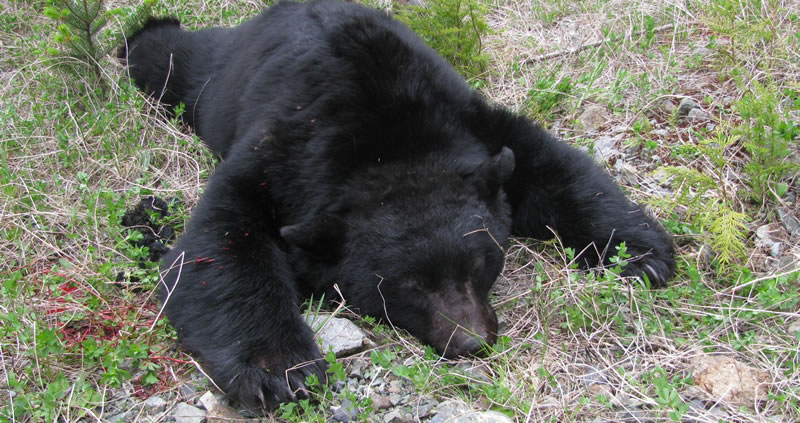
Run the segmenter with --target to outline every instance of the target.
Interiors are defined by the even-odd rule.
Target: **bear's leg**
[[[315,375],[321,383],[325,381],[325,365],[309,327],[305,323],[300,312],[298,291],[276,228],[263,172],[257,163],[245,163],[233,157],[219,166],[193,216],[188,229],[177,245],[161,263],[165,273],[162,297],[166,314],[177,331],[184,347],[200,356],[205,369],[217,385],[233,398],[250,407],[271,408],[282,402],[291,401],[303,394],[306,376]]]
[[[584,264],[595,265],[602,259],[605,264],[617,253],[614,248],[622,242],[626,243],[627,251],[632,257],[624,272],[628,276],[647,276],[652,286],[664,286],[673,273],[675,264],[672,239],[663,228],[644,212],[641,207],[628,200],[609,175],[585,154],[554,138],[544,130],[522,119],[513,122],[506,144],[515,154],[515,168],[511,178],[504,186],[512,207],[514,235],[544,239],[552,238],[554,230],[565,246],[575,248],[578,253],[583,251],[581,258]]]

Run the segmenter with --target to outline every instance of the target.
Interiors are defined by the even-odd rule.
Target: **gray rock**
[[[220,393],[213,393],[208,391],[199,398],[199,401],[206,410],[206,423],[223,423],[230,422],[243,421],[246,419],[235,410],[225,404],[227,402],[225,397]]]
[[[390,402],[391,402],[393,406],[402,405],[406,403],[408,399],[408,395],[404,395],[400,393],[391,393],[389,394]]]
[[[774,242],[769,235],[770,229],[769,225],[762,225],[757,228],[755,232],[756,236],[756,245],[762,247],[766,246],[766,247],[770,246]]]
[[[696,102],[692,98],[688,97],[684,97],[681,101],[678,107],[678,113],[680,117],[684,117],[688,116],[690,111],[698,106]]]
[[[135,415],[136,414],[129,410],[118,414],[113,415],[104,420],[105,422],[110,423],[130,423]]]
[[[698,46],[700,47],[696,47],[692,53],[693,55],[702,57],[704,59],[715,54],[714,50],[712,50],[708,48],[703,46]]]
[[[782,207],[777,207],[779,218],[786,229],[792,237],[796,238],[800,238],[800,221],[792,214],[786,210]]]
[[[665,137],[669,135],[670,131],[667,129],[655,129],[649,132],[653,135],[655,135],[661,137]]]
[[[426,402],[422,403],[418,406],[415,406],[413,409],[414,414],[420,418],[425,418],[429,416],[433,410],[438,404],[438,402],[434,400],[431,402]]]
[[[206,413],[202,410],[196,407],[190,405],[184,402],[180,402],[175,408],[173,415],[176,423],[204,423],[205,421]]]
[[[698,260],[701,265],[707,266],[711,264],[716,255],[716,253],[712,250],[711,246],[707,244],[703,244],[698,252]]]
[[[688,120],[695,122],[700,121],[708,120],[713,119],[711,115],[700,107],[695,107],[689,111],[687,116]]]
[[[371,398],[374,409],[378,410],[382,410],[392,408],[393,404],[389,397],[384,396],[376,394],[373,394],[369,397]]]
[[[321,326],[317,334],[322,343],[322,351],[333,351],[337,357],[345,356],[358,351],[364,347],[367,341],[365,333],[352,322],[346,319],[324,316],[306,316],[306,320],[313,329]]]
[[[364,379],[365,363],[363,360],[356,359],[351,362],[347,369],[348,377],[353,378],[360,379]]]
[[[618,135],[613,137],[602,137],[595,140],[593,150],[595,159],[600,162],[605,162],[611,157],[619,155],[621,153],[615,147],[616,143],[621,140],[622,136]]]
[[[588,386],[598,384],[609,384],[609,382],[602,370],[590,365],[580,364],[576,365],[579,369],[580,374],[579,379],[583,384]]]
[[[578,122],[582,129],[589,132],[596,131],[606,123],[608,119],[604,107],[597,105],[590,105],[584,110],[578,118]]]
[[[775,258],[781,257],[780,256],[782,252],[783,243],[781,242],[774,242],[770,247],[770,255]]]
[[[479,411],[473,410],[467,405],[462,402],[450,400],[442,403],[433,410],[435,416],[429,421],[432,423],[506,423],[514,422],[508,417],[501,413],[493,411]]]
[[[144,406],[145,410],[149,413],[158,413],[164,411],[166,408],[167,402],[162,398],[158,396],[152,396],[144,402]]]
[[[672,100],[665,100],[660,104],[660,108],[663,113],[670,115],[674,112],[676,108]]]
[[[796,320],[788,326],[788,332],[790,335],[799,336],[800,332],[800,319]]]
[[[649,411],[643,410],[638,410],[632,409],[623,411],[619,416],[622,422],[627,423],[653,423],[661,421],[661,419],[655,415],[651,414]]]
[[[340,422],[347,423],[353,420],[357,417],[358,412],[357,407],[354,406],[350,400],[343,399],[340,407],[333,408],[333,420]]]
[[[786,255],[788,256],[781,256],[778,260],[777,270],[781,271],[785,271],[797,268],[800,264],[800,263],[796,262],[793,257]]]
[[[689,404],[690,409],[695,410],[705,411],[706,409],[705,403],[701,400],[695,399],[696,400],[692,400]]]
[[[189,383],[185,383],[187,384],[182,384],[179,388],[179,392],[182,398],[185,399],[189,399],[193,398],[196,394],[196,390],[195,386]]]
[[[622,160],[619,160],[615,163],[614,168],[617,174],[616,178],[622,185],[631,186],[635,186],[639,185],[638,169]]]

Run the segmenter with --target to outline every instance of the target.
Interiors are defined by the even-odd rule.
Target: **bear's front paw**
[[[671,247],[668,252],[657,252],[651,251],[646,253],[638,254],[635,252],[631,252],[631,257],[623,272],[623,276],[632,276],[642,278],[646,276],[652,288],[662,288],[667,286],[667,283],[673,275],[675,266],[675,260],[672,253]]]
[[[327,365],[315,347],[313,353],[305,357],[298,354],[292,354],[288,357],[279,358],[280,354],[275,352],[256,354],[253,364],[242,366],[236,374],[222,387],[228,396],[249,408],[254,409],[272,410],[282,403],[295,401],[308,397],[309,393],[306,383],[306,378],[314,374],[320,384],[326,383],[326,373]]]

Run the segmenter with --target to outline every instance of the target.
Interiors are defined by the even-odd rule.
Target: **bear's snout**
[[[498,323],[495,312],[489,304],[487,298],[481,298],[475,291],[471,284],[467,283],[460,286],[455,285],[450,287],[446,292],[438,292],[431,297],[432,315],[432,323],[430,327],[429,342],[443,357],[450,358],[479,354],[485,345],[493,345],[497,338]]]

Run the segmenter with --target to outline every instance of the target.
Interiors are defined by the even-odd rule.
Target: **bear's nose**
[[[494,332],[486,331],[482,331],[485,333],[477,333],[473,331],[462,328],[457,328],[450,341],[444,348],[444,351],[441,352],[444,357],[451,358],[473,355],[481,355],[486,352],[483,346],[491,346],[497,341],[497,336]],[[496,322],[494,328],[496,329]]]
[[[475,354],[481,351],[484,345],[492,345],[496,342],[498,326],[496,315],[485,296],[479,295],[470,283],[456,284],[445,284],[448,288],[435,293],[429,297],[430,325],[423,338],[443,357],[450,358]]]

